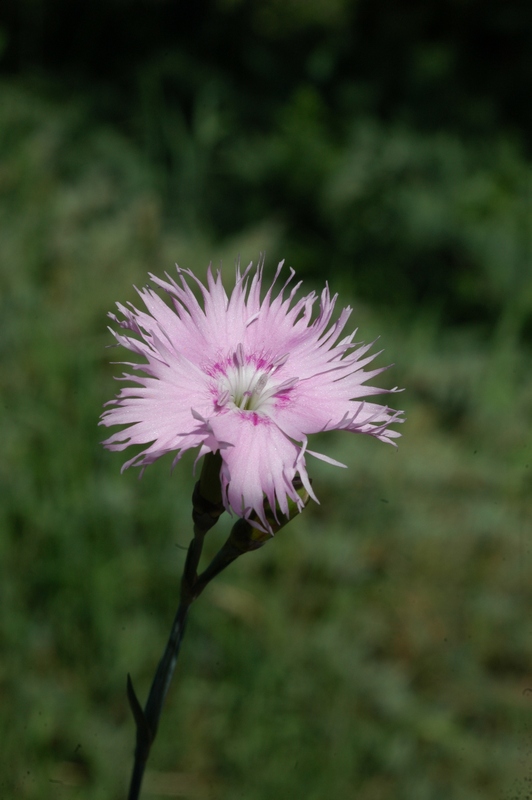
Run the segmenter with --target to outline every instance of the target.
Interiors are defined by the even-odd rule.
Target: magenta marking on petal
[[[248,357],[248,363],[254,363],[257,369],[270,369],[270,360],[262,356],[262,355],[257,357],[253,355]]]

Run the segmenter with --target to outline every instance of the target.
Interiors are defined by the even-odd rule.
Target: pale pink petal
[[[234,445],[223,450],[222,485],[227,504],[240,516],[247,516],[254,510],[266,527],[267,523],[264,514],[264,495],[273,510],[277,503],[282,513],[288,513],[287,497],[301,504],[300,500],[293,488],[292,482],[297,473],[306,475],[305,461],[300,459],[300,449],[267,417],[240,412],[222,414],[212,418],[210,424],[217,439]]]

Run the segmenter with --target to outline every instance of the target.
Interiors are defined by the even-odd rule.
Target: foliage
[[[400,6],[390,0],[265,1],[207,0],[184,9],[172,0],[97,0],[79,7],[63,0],[5,0],[0,17],[4,40],[3,71],[32,80],[40,90],[60,98],[83,97],[85,125],[105,123],[120,129],[143,154],[154,194],[162,204],[163,220],[191,236],[220,242],[267,223],[279,246],[271,255],[290,252],[317,281],[325,268],[341,277],[359,297],[409,315],[412,304],[428,304],[448,322],[475,322],[499,336],[530,339],[532,294],[530,271],[531,170],[529,161],[532,121],[527,93],[532,71],[528,34],[532,7],[521,2],[416,0]]]
[[[426,307],[412,305],[407,325],[369,308],[356,297],[354,318],[366,340],[381,334],[387,357],[395,361],[394,382],[407,387],[405,437],[396,453],[376,442],[339,435],[325,448],[349,466],[343,472],[318,462],[311,468],[319,500],[261,551],[245,557],[208,589],[195,607],[147,776],[146,796],[267,799],[306,796],[389,800],[525,797],[531,776],[529,607],[530,438],[526,422],[532,411],[529,354],[514,330],[489,339],[483,330],[446,328]],[[110,395],[113,350],[106,350],[105,312],[149,271],[164,271],[176,260],[199,271],[215,258],[252,257],[265,245],[273,253],[295,240],[264,220],[221,242],[168,216],[157,172],[139,146],[108,125],[94,123],[83,101],[64,104],[10,80],[0,86],[0,245],[2,324],[0,507],[0,634],[4,656],[0,677],[3,756],[0,783],[5,798],[122,798],[131,761],[133,730],[125,695],[125,675],[131,672],[140,697],[145,695],[175,608],[184,553],[190,534],[191,458],[170,477],[163,462],[148,469],[142,480],[119,472],[120,459],[102,451],[96,424],[101,405]],[[505,308],[511,296],[528,305],[525,247],[512,230],[528,231],[516,188],[528,181],[519,150],[502,142],[491,159],[447,136],[423,138],[400,126],[362,120],[349,135],[349,147],[329,147],[315,93],[304,91],[278,115],[279,133],[256,143],[285,166],[294,158],[295,206],[319,175],[327,202],[318,207],[331,226],[340,226],[340,215],[366,208],[367,234],[393,271],[394,248],[374,228],[379,206],[393,219],[401,257],[418,242],[465,240],[483,276],[486,295]],[[333,272],[328,277],[346,305],[351,297],[344,275]],[[356,242],[356,218],[339,239],[344,258]],[[297,249],[289,263],[303,273],[303,257]],[[306,186],[305,158],[313,151],[312,175]]]

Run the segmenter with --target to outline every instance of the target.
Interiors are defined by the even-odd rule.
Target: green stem
[[[137,727],[137,737],[132,776],[127,800],[138,800],[145,768],[152,744],[155,739],[162,709],[173,676],[185,630],[187,617],[190,604],[181,602],[176,613],[168,642],[154,677],[144,712],[138,702],[129,674],[127,688],[128,696]]]
[[[298,505],[293,501],[289,502],[288,515],[276,514],[265,504],[265,512],[272,529],[271,533],[259,530],[246,519],[238,519],[231,531],[230,536],[205,570],[198,576],[198,569],[205,535],[216,523],[223,510],[221,499],[219,452],[205,457],[202,475],[195,487],[193,497],[194,536],[188,548],[181,585],[181,597],[166,647],[155,674],[144,710],[139,703],[129,675],[127,689],[130,706],[135,720],[137,731],[135,755],[128,800],[138,800],[144,773],[151,747],[155,739],[163,706],[175,669],[186,626],[187,617],[191,605],[209,583],[215,577],[239,556],[260,547],[289,522],[298,511]],[[295,478],[294,487],[305,506],[310,497],[299,480]]]
[[[138,700],[130,677],[128,674],[127,692],[130,705],[136,724],[136,744],[133,769],[128,796],[128,800],[138,800],[146,765],[152,745],[155,739],[162,710],[175,669],[186,626],[187,617],[190,606],[198,594],[195,590],[198,577],[197,572],[206,533],[215,525],[224,509],[222,502],[220,478],[221,457],[219,453],[207,455],[204,460],[201,476],[195,487],[193,495],[193,509],[194,535],[187,553],[181,585],[181,595],[179,604],[165,649],[156,671],[144,710]]]

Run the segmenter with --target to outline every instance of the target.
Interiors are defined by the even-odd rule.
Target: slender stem
[[[136,722],[137,732],[133,771],[127,800],[138,800],[145,768],[153,742],[156,736],[163,705],[174,673],[181,644],[184,636],[189,608],[194,599],[193,588],[197,578],[197,570],[203,545],[204,533],[195,525],[194,536],[188,549],[181,586],[181,598],[164,652],[156,671],[145,707],[143,711],[137,698],[129,674],[127,688],[130,705]]]
[[[128,796],[128,800],[135,800],[139,799],[142,779],[152,744],[155,738],[162,709],[174,672],[181,644],[183,639],[190,602],[181,601],[179,605],[165,650],[154,677],[144,711],[142,711],[135,694],[131,680],[128,674],[128,695],[137,726],[137,739],[134,760],[134,764]]]
[[[195,598],[199,596],[210,582],[237,558],[244,552],[240,551],[233,547],[230,543],[226,542],[207,567],[198,577],[194,589]]]
[[[206,458],[201,478],[196,485],[193,495],[194,536],[188,548],[181,585],[180,601],[165,650],[156,671],[144,710],[139,703],[129,675],[127,687],[128,697],[137,728],[136,747],[128,800],[138,800],[144,773],[152,744],[155,739],[163,706],[175,669],[186,626],[187,617],[191,605],[211,580],[241,555],[261,547],[276,532],[286,525],[299,509],[299,504],[293,501],[289,504],[288,515],[279,514],[265,506],[265,510],[271,529],[269,533],[252,525],[250,520],[238,519],[232,529],[228,539],[204,571],[198,576],[198,569],[205,535],[216,523],[224,509],[221,499],[219,476],[219,454],[211,454],[211,458]],[[299,480],[295,479],[294,486],[303,505],[308,502],[309,496]]]
[[[127,688],[129,701],[137,727],[137,736],[134,763],[129,792],[127,800],[138,800],[145,768],[152,744],[155,739],[163,706],[175,669],[186,626],[188,612],[192,603],[210,581],[243,552],[227,542],[204,572],[198,578],[197,571],[203,545],[204,533],[195,525],[195,533],[188,550],[181,587],[181,599],[174,620],[166,647],[155,674],[144,710],[140,706],[129,675]]]
[[[197,572],[206,533],[215,525],[224,509],[221,499],[221,493],[219,477],[219,454],[211,454],[205,461],[201,477],[193,492],[193,510],[194,536],[189,546],[182,577],[180,601],[165,649],[156,671],[144,710],[137,699],[130,676],[128,675],[127,692],[130,705],[136,724],[136,744],[133,769],[128,796],[128,800],[138,800],[144,773],[151,747],[155,739],[163,706],[174,672],[185,631],[188,612],[191,604],[198,595],[196,588],[198,577]]]

